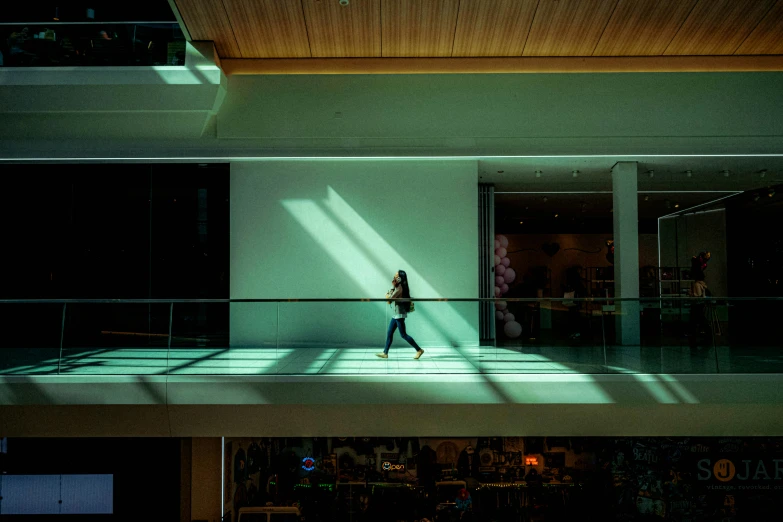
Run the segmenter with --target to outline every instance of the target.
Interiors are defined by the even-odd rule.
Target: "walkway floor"
[[[717,347],[717,357],[714,349],[696,352],[687,347],[604,347],[598,346],[543,347],[529,346],[519,347],[480,347],[467,348],[435,347],[425,348],[425,355],[419,360],[413,360],[414,351],[409,348],[393,348],[388,359],[376,358],[377,348],[314,348],[258,349],[172,348],[170,352],[163,348],[123,348],[80,350],[65,350],[61,362],[55,349],[21,349],[5,348],[0,351],[0,375],[58,374],[85,375],[145,375],[164,374],[239,375],[371,375],[382,374],[539,373],[783,373],[783,351],[779,348],[739,348]]]

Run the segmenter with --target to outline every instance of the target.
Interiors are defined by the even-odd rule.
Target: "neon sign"
[[[302,469],[309,472],[309,471],[313,471],[315,467],[315,462],[313,458],[311,457],[306,457],[302,459]]]
[[[382,463],[382,469],[385,471],[403,471],[406,469],[405,468],[404,464],[393,464],[387,461],[386,461]]]
[[[526,457],[525,460],[525,465],[530,466],[538,466],[538,458],[536,457]]]

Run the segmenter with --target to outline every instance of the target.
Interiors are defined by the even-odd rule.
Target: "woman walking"
[[[417,344],[413,338],[407,335],[405,323],[405,319],[411,308],[411,301],[390,301],[389,303],[393,311],[393,315],[388,328],[385,348],[383,352],[375,355],[381,358],[388,359],[388,353],[393,337],[395,331],[398,327],[402,338],[408,342],[411,346],[417,350],[414,359],[419,359],[424,352]],[[385,294],[388,299],[411,298],[410,294],[406,272],[400,269],[394,276],[392,283],[394,287]]]

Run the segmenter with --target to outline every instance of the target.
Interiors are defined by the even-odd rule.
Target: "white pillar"
[[[615,297],[620,298],[639,298],[639,257],[638,234],[638,183],[636,162],[617,162],[612,169],[613,193],[613,220],[615,253],[614,262]],[[623,345],[638,346],[640,342],[640,307],[638,301],[628,302],[617,301],[615,326],[617,343]]]

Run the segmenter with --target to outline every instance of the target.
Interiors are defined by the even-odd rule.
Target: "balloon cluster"
[[[495,282],[494,293],[496,298],[500,297],[509,291],[509,285],[515,280],[516,274],[514,269],[510,268],[510,259],[507,257],[508,239],[505,235],[495,235],[494,247]],[[512,338],[516,338],[520,336],[522,331],[521,325],[515,320],[515,316],[508,311],[508,307],[506,301],[499,301],[495,303],[496,310],[495,314],[498,321],[504,321],[503,330],[507,337]]]

